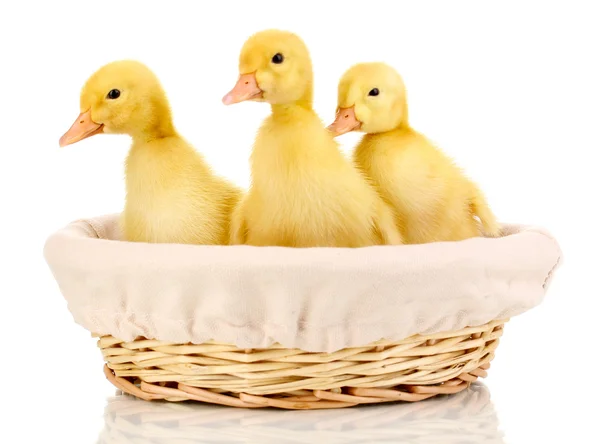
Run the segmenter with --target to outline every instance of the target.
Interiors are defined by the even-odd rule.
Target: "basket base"
[[[269,407],[292,410],[326,409],[351,407],[359,405],[385,403],[402,401],[407,402],[414,402],[424,400],[442,394],[456,394],[466,389],[479,378],[487,376],[486,370],[490,367],[488,363],[471,372],[461,374],[456,378],[439,385],[428,386],[420,385],[404,385],[386,389],[372,388],[361,388],[347,387],[342,390],[307,390],[303,393],[266,396],[252,395],[244,393],[234,394],[224,394],[178,383],[176,388],[140,381],[136,384],[125,378],[117,377],[109,367],[105,365],[104,372],[108,380],[117,388],[125,393],[147,401],[162,400],[174,402],[193,401],[245,408],[260,408]]]
[[[398,342],[382,341],[363,347],[345,349],[334,353],[308,353],[276,345],[268,349],[256,350],[241,350],[234,346],[212,342],[199,345],[169,343],[141,338],[131,342],[125,342],[109,336],[100,337],[99,345],[107,362],[104,371],[106,378],[121,391],[145,400],[194,401],[246,408],[318,409],[341,408],[359,405],[402,401],[411,402],[419,401],[443,394],[454,394],[466,389],[480,377],[486,377],[506,321],[496,321],[477,327],[471,327],[458,331],[425,336],[417,335]]]

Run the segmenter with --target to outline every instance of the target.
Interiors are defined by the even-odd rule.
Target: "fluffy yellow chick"
[[[404,82],[400,75],[391,67],[382,63],[365,63],[353,66],[340,79],[338,94],[338,108],[335,122],[329,128],[336,135],[356,130],[366,133],[355,149],[353,155],[355,163],[374,184],[383,198],[396,212],[397,222],[406,242],[411,244],[441,241],[456,241],[482,235],[482,231],[489,236],[498,236],[500,228],[482,193],[474,183],[468,179],[454,162],[422,135],[409,126]]]
[[[222,99],[225,105],[250,100],[271,103],[272,113],[263,123],[258,132],[250,159],[252,186],[236,210],[232,219],[232,243],[260,246],[313,247],[360,247],[379,244],[401,244],[401,239],[391,211],[353,165],[346,160],[332,136],[312,109],[313,81],[311,60],[307,48],[301,39],[292,33],[275,30],[266,30],[253,35],[243,46],[239,61],[240,76],[233,90]]]
[[[105,133],[129,134],[133,140],[126,162],[126,201],[122,219],[122,226],[125,240],[131,241],[161,243],[228,244],[231,214],[241,195],[241,191],[225,180],[215,175],[200,154],[178,134],[174,127],[168,100],[156,76],[144,64],[134,61],[117,61],[104,66],[91,76],[83,87],[80,98],[80,114],[70,129],[60,139],[60,146],[68,145],[96,134]]]

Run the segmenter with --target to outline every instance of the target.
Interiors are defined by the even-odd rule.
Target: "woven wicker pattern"
[[[184,401],[189,400],[246,408],[271,407],[290,409],[319,409],[398,401],[419,401],[441,394],[450,394],[462,391],[479,377],[485,377],[503,329],[504,321],[495,321],[478,327],[471,327],[458,331],[425,336],[417,335],[398,342],[381,341],[362,347],[344,349],[333,353],[309,353],[276,345],[267,349],[253,350],[241,350],[234,346],[212,342],[199,345],[166,343],[161,341],[141,339],[131,342],[124,342],[110,336],[101,337],[98,342],[106,361],[105,375],[118,389],[146,400]]]
[[[381,405],[347,411],[334,410],[320,411],[284,412],[265,409],[215,409],[199,404],[157,402],[149,403],[127,396],[118,396],[110,398],[105,409],[104,426],[97,444],[199,444],[240,444],[244,443],[279,444],[321,443],[326,444],[392,443],[503,444],[502,434],[499,430],[499,422],[487,388],[480,384],[473,384],[466,390],[453,396],[440,396],[423,402],[401,405]]]

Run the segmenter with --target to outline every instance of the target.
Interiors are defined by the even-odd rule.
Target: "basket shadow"
[[[487,387],[480,383],[474,383],[467,389],[457,394],[441,396],[416,403],[364,406],[351,409],[304,411],[282,411],[270,409],[242,409],[191,403],[148,402],[139,400],[131,396],[120,394],[109,399],[105,408],[105,425],[99,437],[98,444],[123,444],[127,443],[148,444],[187,443],[191,444],[244,443],[254,442],[263,444],[308,443],[348,444],[374,442],[438,443],[443,444],[457,443],[500,444],[504,442],[494,407]]]

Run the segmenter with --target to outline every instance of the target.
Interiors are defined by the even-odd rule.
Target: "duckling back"
[[[241,191],[233,185],[213,173],[200,154],[177,135],[144,143],[134,143],[126,162],[126,180],[127,196],[122,221],[125,238],[130,241],[166,243],[213,244],[227,244],[229,240],[229,225],[232,212],[241,195]]]
[[[395,211],[398,216],[397,221],[407,243],[422,243],[440,241],[456,241],[482,235],[482,228],[475,218],[474,206],[481,203],[482,196],[475,184],[465,176],[461,169],[447,156],[422,135],[408,128],[385,133],[365,135],[354,151],[354,162],[371,179],[384,199]]]

